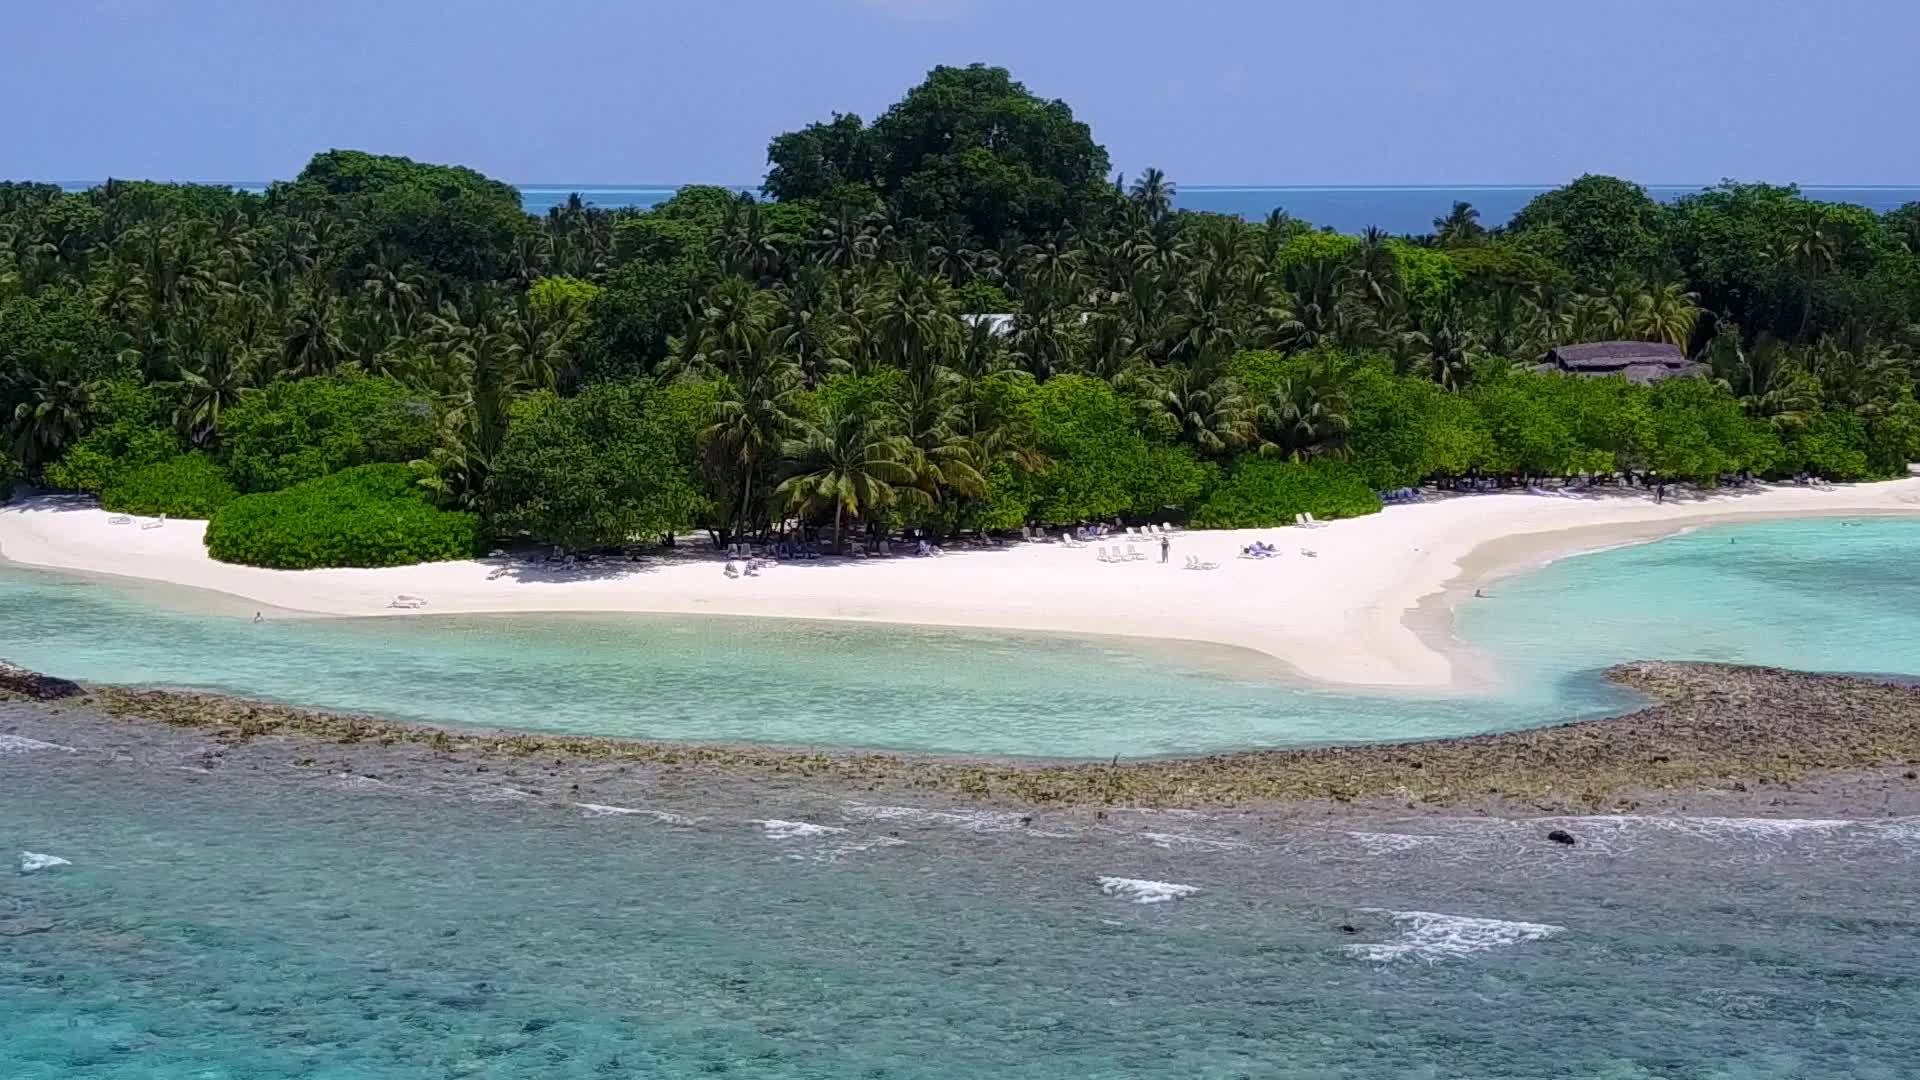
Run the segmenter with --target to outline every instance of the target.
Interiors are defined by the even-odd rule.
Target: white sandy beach
[[[716,557],[688,555],[570,569],[530,561],[478,560],[386,569],[275,571],[221,564],[206,556],[202,522],[171,521],[159,528],[110,524],[111,514],[67,499],[30,499],[0,507],[0,558],[35,567],[148,580],[226,593],[266,607],[319,615],[360,616],[404,614],[388,606],[398,593],[427,597],[426,613],[635,612],[813,618],[1100,634],[1206,642],[1258,650],[1318,683],[1415,688],[1458,686],[1469,680],[1462,655],[1448,648],[1447,613],[1481,581],[1571,552],[1663,536],[1698,524],[1783,517],[1920,514],[1920,476],[1896,481],[1821,489],[1783,485],[1728,493],[1675,495],[1662,505],[1638,492],[1581,497],[1529,494],[1487,494],[1441,499],[1310,530],[1193,531],[1174,535],[1170,563],[1160,565],[1156,543],[1133,541],[1149,559],[1112,565],[1097,561],[1097,548],[1014,542],[995,550],[962,549],[940,558],[832,559],[770,567],[756,577],[726,578]],[[1253,539],[1267,539],[1285,553],[1267,561],[1239,559],[1238,550]],[[1181,569],[1189,555],[1220,564],[1208,573]]]

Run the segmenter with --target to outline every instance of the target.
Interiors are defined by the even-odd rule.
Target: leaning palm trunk
[[[753,472],[750,467],[743,476],[743,493],[740,507],[734,530],[734,542],[740,542],[746,540],[749,534],[748,516],[751,503]]]
[[[835,555],[845,555],[842,534],[842,526],[845,508],[845,502],[837,499],[834,523],[833,544]]]

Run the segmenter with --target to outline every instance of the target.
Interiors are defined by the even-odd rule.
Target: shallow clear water
[[[1460,634],[1500,660],[1520,681],[1631,659],[1699,660],[1762,664],[1823,671],[1920,675],[1920,519],[1869,518],[1856,520],[1800,520],[1710,527],[1663,540],[1563,560],[1492,586],[1489,597],[1462,605],[1457,623]]]
[[[1529,820],[1037,811],[1034,818],[957,806],[890,807],[861,792],[592,771],[592,798],[646,813],[584,808],[531,762],[513,777],[458,768],[420,780],[367,746],[353,775],[263,742],[220,765],[191,733],[155,731],[143,745],[31,709],[0,706],[0,931],[0,1076],[10,1080],[290,1080],[734,1075],[758,1077],[1601,1078],[1608,1080],[1894,1080],[1920,1059],[1920,818],[1781,820],[1692,817]],[[277,624],[177,613],[111,587],[18,573],[0,574],[0,655],[69,673],[168,680],[174,664],[295,695],[364,694],[422,713],[487,723],[629,722],[650,732],[757,723],[762,734],[891,732],[903,739],[1207,740],[1302,725],[1434,726],[1498,722],[1511,703],[1379,705],[1179,670],[1108,643],[862,627],[664,620],[452,621]],[[1854,670],[1915,669],[1919,521],[1735,526],[1565,561],[1499,585],[1464,613],[1461,631],[1502,657],[1531,690],[1566,703],[1593,666],[1637,655],[1695,655]],[[1571,829],[1577,848],[1545,843],[1547,828]]]
[[[1714,820],[1332,820],[1280,824],[1120,812],[998,832],[985,814],[919,818],[850,802],[790,807],[720,784],[678,825],[638,815],[592,817],[559,802],[491,803],[257,774],[201,776],[160,760],[41,749],[0,755],[0,852],[30,851],[68,860],[27,874],[0,866],[0,1075],[13,1080],[693,1076],[807,1077],[1582,1078],[1690,1080],[1908,1077],[1920,1048],[1920,906],[1911,888],[1920,820],[1789,823]],[[1584,843],[1567,851],[1540,839],[1547,827],[1571,827]],[[833,833],[752,820],[804,816]]]
[[[1506,581],[1463,609],[1459,631],[1494,657],[1511,686],[1485,696],[1417,697],[1332,692],[1228,675],[1151,643],[857,624],[694,617],[604,616],[433,617],[412,619],[250,621],[237,615],[193,614],[151,602],[119,585],[0,568],[0,658],[78,679],[194,687],[424,721],[672,739],[770,742],[1075,757],[1140,756],[1251,747],[1444,736],[1539,724],[1618,710],[1634,699],[1602,682],[1597,671],[1623,660],[1687,658],[1777,663],[1816,669],[1920,673],[1920,520],[1869,519],[1860,523],[1792,522],[1714,528],[1660,542],[1563,560],[1534,575]]]

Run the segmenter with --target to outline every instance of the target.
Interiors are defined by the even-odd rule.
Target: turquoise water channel
[[[1908,1078],[1920,1053],[1920,820],[1842,804],[1796,806],[1802,821],[1702,816],[1539,819],[992,809],[965,804],[891,805],[864,791],[584,767],[556,778],[545,761],[476,768],[407,747],[328,748],[304,768],[270,742],[222,749],[201,735],[0,703],[0,1076],[12,1080],[399,1080],[721,1076],[764,1078],[1204,1078],[1771,1080]],[[189,615],[116,587],[9,571],[0,580],[0,656],[85,678],[185,682],[439,720],[666,735],[1103,753],[1472,730],[1606,705],[1591,672],[1627,656],[1691,656],[1849,670],[1914,670],[1920,522],[1741,525],[1578,558],[1499,584],[1465,611],[1460,630],[1514,674],[1515,690],[1492,700],[1443,702],[1322,694],[1179,667],[1136,648],[1080,640],[737,621],[492,619],[250,625],[243,617]],[[1547,843],[1549,828],[1574,832],[1576,847]]]
[[[475,616],[250,622],[242,608],[223,614],[192,613],[116,584],[0,567],[0,658],[82,680],[192,687],[429,722],[682,740],[745,741],[1064,757],[1148,756],[1252,747],[1444,736],[1531,725],[1614,711],[1633,700],[1599,680],[1604,666],[1631,659],[1715,659],[1832,670],[1920,672],[1920,520],[1872,519],[1735,525],[1568,559],[1500,584],[1461,611],[1459,633],[1490,656],[1508,685],[1476,696],[1414,696],[1322,690],[1224,673],[1233,666],[1145,641],[802,621],[625,615]]]

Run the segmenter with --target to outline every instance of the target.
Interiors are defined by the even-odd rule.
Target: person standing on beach
[[[1170,553],[1170,542],[1169,538],[1163,535],[1160,539],[1160,563],[1165,564],[1169,561]]]

